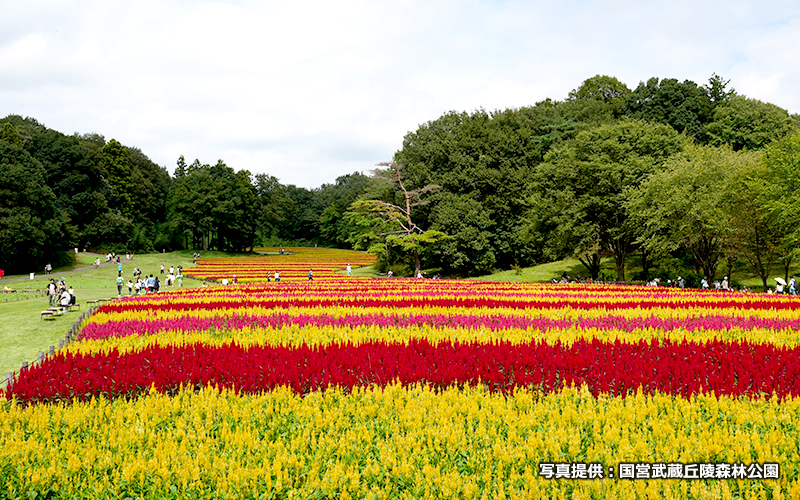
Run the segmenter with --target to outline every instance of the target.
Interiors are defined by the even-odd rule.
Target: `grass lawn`
[[[82,311],[86,311],[86,301],[116,296],[117,264],[105,264],[105,258],[96,254],[78,254],[78,264],[72,268],[56,268],[50,276],[36,274],[34,280],[29,280],[29,275],[0,277],[0,289],[7,287],[19,292],[0,294],[0,379],[4,380],[7,372],[18,371],[23,361],[32,361],[37,358],[40,351],[48,351],[50,346],[58,346],[59,340],[63,339],[70,326],[77,320],[81,313],[76,311],[69,312],[53,320],[42,320],[40,312],[50,307],[47,296],[35,297],[35,292],[22,292],[22,290],[43,290],[51,278],[66,278],[66,283],[73,286]],[[161,263],[167,268],[181,265],[185,268],[192,267],[191,250],[169,253],[136,255],[132,261],[126,261],[122,255],[123,275],[126,281],[132,277],[133,268],[139,267],[143,274],[159,275]],[[183,287],[200,286],[203,282],[184,276]],[[91,265],[97,257],[101,257],[102,266],[96,270]],[[204,257],[222,256],[227,254],[215,252],[203,252]],[[123,294],[127,294],[127,287],[123,287]],[[25,296],[25,300],[16,300]]]
[[[576,275],[589,276],[588,270],[576,259],[565,259],[565,260],[548,263],[522,269],[519,273],[515,270],[501,271],[489,275],[473,278],[477,280],[504,282],[547,282],[553,279],[559,279],[564,271],[574,279]],[[756,292],[762,291],[762,283],[761,278],[753,274],[745,263],[737,262],[731,274],[732,284],[749,287]],[[642,270],[637,254],[626,260],[626,275],[629,279]],[[616,276],[616,268],[612,257],[602,258],[601,265],[601,272],[610,277]],[[774,289],[775,284],[774,277],[783,276],[783,271],[777,268],[772,271],[768,284]],[[800,262],[790,269],[790,275],[800,276]],[[726,270],[722,264],[717,269],[717,279],[721,279]]]

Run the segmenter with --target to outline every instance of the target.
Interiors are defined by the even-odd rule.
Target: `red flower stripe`
[[[414,340],[407,344],[376,342],[293,348],[274,346],[241,346],[234,344],[218,347],[196,344],[180,346],[150,346],[138,352],[82,355],[74,353],[59,354],[22,373],[6,396],[27,402],[84,400],[102,395],[110,397],[130,397],[148,391],[152,385],[159,391],[174,393],[181,385],[200,386],[210,384],[233,388],[240,393],[255,393],[287,385],[301,395],[333,385],[348,388],[373,384],[384,385],[396,380],[403,384],[425,383],[435,388],[484,384],[497,391],[513,391],[516,386],[535,387],[547,391],[559,390],[564,384],[586,384],[595,395],[602,393],[624,396],[640,388],[645,393],[661,392],[685,397],[711,391],[718,395],[755,396],[775,394],[779,397],[800,396],[800,349],[735,342],[710,341],[705,343],[658,341],[632,343],[604,342],[594,339],[577,341],[569,347],[536,342],[515,345],[504,341],[490,344],[444,342],[435,345],[425,340]]]
[[[556,319],[514,316],[430,315],[395,315],[371,314],[349,315],[340,317],[324,314],[317,315],[309,314],[291,315],[284,312],[270,315],[247,315],[233,314],[229,316],[203,317],[184,317],[172,319],[132,320],[113,321],[88,324],[81,332],[79,338],[93,340],[134,335],[151,335],[159,332],[179,330],[187,332],[210,330],[240,330],[244,328],[277,328],[286,325],[345,328],[367,326],[396,327],[432,326],[442,328],[486,329],[493,331],[509,329],[533,329],[541,331],[572,328],[629,331],[648,329],[667,331],[683,329],[690,332],[701,330],[708,331],[719,331],[737,328],[748,330],[760,328],[776,330],[787,329],[800,331],[800,320],[773,319],[754,317],[711,316],[683,318],[682,319],[650,317],[626,318],[618,316],[594,318]]]

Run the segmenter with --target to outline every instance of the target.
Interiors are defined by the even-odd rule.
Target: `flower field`
[[[445,280],[359,279],[332,272],[328,279],[316,280],[322,262],[299,262],[297,281],[265,282],[253,261],[222,260],[193,268],[207,279],[235,274],[247,283],[132,297],[102,307],[84,324],[79,341],[21,375],[0,397],[0,498],[276,498],[800,498],[800,300],[787,296],[706,293],[690,290],[616,286],[505,284]],[[313,264],[315,281],[300,281]]]
[[[184,270],[184,274],[195,278],[216,281],[226,278],[230,281],[235,274],[239,283],[266,282],[268,276],[272,279],[277,271],[282,281],[307,280],[309,270],[313,271],[314,280],[342,279],[347,276],[340,271],[344,271],[349,263],[353,268],[375,264],[375,255],[360,252],[330,249],[285,248],[285,254],[279,254],[277,248],[262,248],[258,251],[270,251],[271,255],[242,258],[203,258],[198,260],[198,265]]]

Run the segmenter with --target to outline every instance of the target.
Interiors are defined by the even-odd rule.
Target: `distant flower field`
[[[307,280],[309,271],[313,271],[314,280],[326,280],[347,278],[343,272],[349,263],[354,268],[375,264],[375,255],[360,252],[322,248],[318,249],[289,247],[284,249],[285,253],[280,255],[278,248],[260,248],[259,251],[272,253],[270,255],[230,258],[200,258],[196,266],[184,270],[184,274],[195,278],[216,281],[226,278],[230,281],[235,274],[239,283],[266,282],[268,276],[273,280],[276,272],[280,274],[281,281]]]
[[[21,375],[0,398],[0,498],[34,498],[35,494],[74,498],[796,498],[800,497],[800,301],[787,296],[703,293],[699,291],[636,287],[481,283],[451,280],[357,279],[331,271],[330,279],[316,280],[322,261],[296,263],[299,270],[314,266],[316,281],[266,283],[253,259],[225,259],[218,275],[204,262],[197,266],[205,279],[234,274],[253,278],[250,283],[133,297],[104,306],[84,324],[79,341]],[[330,253],[331,269],[366,263]]]

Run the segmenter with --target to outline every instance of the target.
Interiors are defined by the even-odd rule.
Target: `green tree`
[[[651,78],[645,83],[640,83],[629,96],[627,116],[654,122],[668,124],[678,132],[685,133],[701,143],[708,142],[706,127],[711,121],[714,107],[705,88],[699,86],[694,82],[688,80],[681,82],[675,79],[665,79]]]
[[[665,160],[685,147],[686,139],[666,125],[626,119],[614,124],[605,125],[580,133],[575,139],[548,153],[544,163],[539,165],[531,183],[533,209],[528,217],[533,226],[529,232],[542,235],[540,242],[544,247],[544,254],[552,259],[574,254],[587,269],[595,280],[599,275],[600,258],[608,254],[613,256],[617,270],[617,279],[625,281],[625,260],[632,248],[637,235],[638,225],[634,224],[625,205],[629,195],[648,175],[661,169]]]
[[[715,109],[713,122],[707,126],[713,145],[730,145],[735,150],[756,150],[764,147],[773,141],[782,138],[796,130],[796,126],[787,111],[775,105],[737,95],[732,97]]]
[[[619,116],[624,113],[626,106],[628,97],[632,91],[623,83],[613,77],[602,75],[597,75],[584,81],[580,87],[569,92],[569,100],[595,100],[603,102],[609,106],[614,116]]]
[[[438,198],[430,219],[432,224],[431,228],[450,236],[434,248],[432,252],[445,273],[463,276],[473,276],[491,273],[496,263],[493,241],[498,237],[492,230],[493,224],[489,213],[481,203],[466,195],[459,195],[443,192]]]
[[[751,203],[754,198],[748,199],[755,185],[750,183],[756,171],[758,159],[752,155],[734,152],[730,147],[689,145],[681,152],[665,162],[663,170],[651,174],[632,195],[627,203],[628,212],[635,214],[635,222],[641,229],[638,242],[654,255],[664,255],[683,246],[689,250],[697,266],[709,280],[714,280],[722,256],[748,251],[756,260],[768,250],[763,244],[766,226],[760,226],[760,217]],[[750,230],[746,229],[748,224],[754,225]],[[740,213],[746,209],[752,213]]]
[[[360,196],[364,193],[369,182],[369,177],[358,172],[338,177],[334,184],[325,184],[315,191],[324,209],[320,215],[319,222],[321,244],[342,248],[346,246],[352,230],[344,215],[348,210],[350,205]]]
[[[131,178],[131,166],[129,161],[127,149],[120,143],[112,138],[103,148],[103,155],[100,166],[102,172],[108,183],[112,193],[115,208],[118,208],[122,216],[130,220],[135,219],[135,199],[133,193],[133,182]]]
[[[796,132],[772,143],[764,151],[764,161],[766,172],[764,179],[767,185],[761,201],[775,219],[781,237],[778,251],[783,265],[784,278],[789,279],[789,268],[792,262],[800,256],[800,213],[797,209],[800,204],[800,132]]]
[[[404,165],[394,161],[377,164],[386,169],[378,169],[374,171],[374,178],[380,182],[389,185],[398,190],[402,200],[397,204],[378,199],[364,199],[356,201],[351,205],[350,210],[373,221],[372,232],[377,227],[385,229],[376,235],[385,238],[385,245],[397,247],[412,257],[414,269],[414,276],[420,275],[421,263],[420,255],[425,247],[438,243],[448,237],[443,233],[432,229],[425,230],[417,224],[413,216],[412,210],[427,203],[425,195],[440,188],[440,186],[428,185],[418,189],[407,189],[404,183]]]
[[[65,250],[70,248],[73,243],[64,217],[56,204],[56,199],[51,189],[45,184],[45,172],[42,165],[22,148],[0,139],[0,260],[3,264],[5,272],[20,273],[43,268],[46,263],[51,262],[56,265],[66,262]]]

